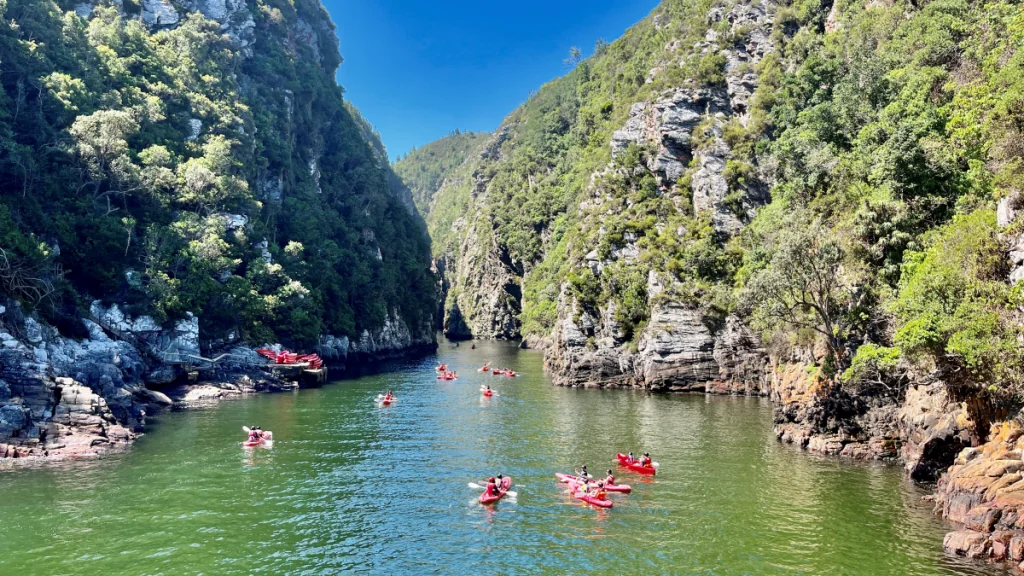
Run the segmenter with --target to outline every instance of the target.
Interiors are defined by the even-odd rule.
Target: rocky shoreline
[[[81,321],[89,336],[81,339],[69,338],[12,302],[0,308],[0,461],[63,460],[94,457],[113,449],[124,448],[145,431],[147,418],[160,411],[208,404],[223,398],[296,389],[300,385],[272,371],[254,347],[240,341],[200,343],[199,320],[191,315],[165,328],[146,316],[131,316],[116,306],[93,302],[90,317]],[[359,339],[325,337],[318,348],[337,377],[349,367],[361,367],[399,358],[433,352],[437,347],[431,327],[411,328],[394,312],[378,330],[365,330]]]
[[[1024,572],[1024,447],[1024,433],[1018,421],[1000,423],[992,428],[990,441],[981,446],[964,449],[957,457],[955,463],[940,479],[934,499],[936,514],[961,527],[958,531],[949,532],[944,539],[944,548],[949,553],[970,558],[1012,563],[1019,571]]]

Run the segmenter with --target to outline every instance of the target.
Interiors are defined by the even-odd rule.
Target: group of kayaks
[[[606,497],[608,493],[630,494],[632,490],[631,486],[617,483],[610,469],[608,477],[598,480],[588,475],[585,466],[575,474],[556,473],[555,477],[560,482],[567,485],[573,498],[599,508],[613,508],[614,502]],[[511,478],[499,476],[497,481],[494,477],[490,478],[479,499],[481,504],[493,504],[499,501],[510,491],[512,484]],[[621,466],[642,475],[656,475],[656,465],[641,465],[637,462],[631,461],[629,456],[619,453],[617,458]],[[471,482],[470,486],[478,489],[481,487]],[[592,489],[596,486],[597,490]]]
[[[494,375],[504,376],[513,378],[518,376],[518,374],[510,369],[507,368],[503,369],[490,369],[490,363],[483,365],[479,370],[479,372],[486,373],[490,373]]]
[[[610,469],[608,476],[602,480],[587,476],[585,466],[582,471],[574,475],[559,473],[554,474],[558,481],[567,484],[571,495],[575,498],[597,507],[604,508],[613,508],[613,502],[604,495],[608,493],[619,493],[626,494],[631,493],[632,489],[630,485],[617,483]],[[637,462],[631,460],[629,456],[618,453],[617,458],[620,465],[632,471],[642,475],[656,475],[656,469],[655,465],[641,465]],[[597,483],[597,490],[592,492],[592,487]]]

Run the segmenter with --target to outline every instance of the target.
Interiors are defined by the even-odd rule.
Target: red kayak
[[[446,364],[442,364],[436,368],[436,371],[443,372],[447,371],[447,366]]]
[[[394,401],[391,399],[385,399],[382,401],[382,405],[387,406],[388,406]]]
[[[494,375],[500,375],[503,373],[499,370],[493,370],[492,373]]]
[[[264,433],[266,434],[260,436],[255,440],[248,440],[242,443],[243,447],[254,447],[263,444],[268,441],[272,440],[272,434],[268,432]]]
[[[631,493],[631,486],[622,484],[614,484],[612,485],[605,483],[604,488],[608,492]],[[581,483],[582,479],[577,476],[570,475],[559,473],[554,474],[558,480],[563,483]]]
[[[483,396],[488,397],[494,396],[493,395],[493,391],[489,390],[483,392]]]
[[[652,466],[643,466],[636,462],[630,463],[628,462],[628,458],[625,454],[618,453],[617,456],[620,465],[624,466],[637,473],[647,475],[656,475],[656,469]]]
[[[498,495],[494,495],[490,494],[486,491],[480,496],[479,500],[481,504],[491,504],[496,502],[502,498],[509,490],[512,484],[511,477],[504,477],[499,487],[499,491]]]
[[[595,506],[603,508],[609,508],[613,507],[613,501],[606,499],[599,499],[587,494],[580,495],[577,491],[578,484],[574,482],[570,482],[569,487],[574,498],[581,500]]]

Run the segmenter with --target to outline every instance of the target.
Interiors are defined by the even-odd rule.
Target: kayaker
[[[590,477],[586,465],[583,465],[580,470],[577,471],[577,475],[586,480],[589,481]]]
[[[494,477],[490,477],[487,482],[486,487],[486,491],[488,495],[496,496],[500,493]]]
[[[597,485],[593,492],[592,496],[600,500],[604,500],[607,499],[607,493],[604,487],[604,482],[598,481]]]
[[[649,467],[652,465],[652,460],[649,453],[645,452],[641,458],[639,462],[640,466]]]
[[[253,442],[257,441],[258,439],[258,432],[256,427],[250,427],[248,435],[248,441]]]
[[[611,469],[607,469],[607,475],[604,481],[605,485],[615,485],[615,477],[613,474]]]
[[[636,460],[632,452],[629,452],[627,456],[626,462],[630,464],[634,463]]]

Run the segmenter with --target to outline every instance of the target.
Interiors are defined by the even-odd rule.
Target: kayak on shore
[[[636,462],[630,462],[628,456],[621,453],[617,453],[617,458],[620,465],[640,474],[647,475],[656,475],[657,469],[653,466],[643,466]]]
[[[492,494],[485,490],[485,492],[481,494],[479,500],[481,504],[491,504],[500,500],[510,490],[512,483],[511,477],[503,477],[501,483],[498,489],[498,494]]]
[[[605,481],[604,488],[607,492],[631,493],[631,486],[624,484],[609,484]],[[555,473],[556,478],[562,483],[574,483],[581,484],[582,480],[580,477],[561,473]]]

